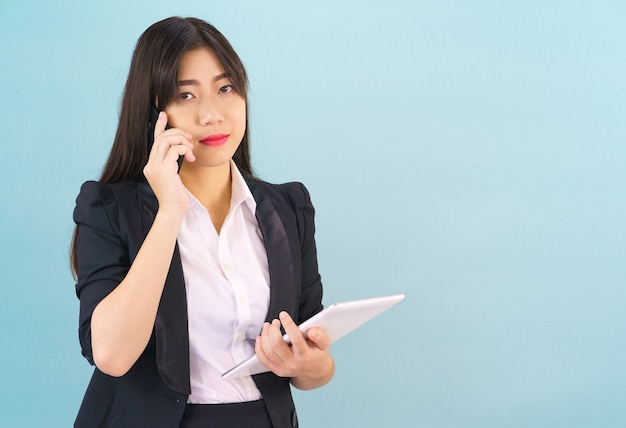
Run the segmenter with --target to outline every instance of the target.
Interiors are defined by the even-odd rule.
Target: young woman
[[[289,385],[309,390],[326,384],[334,375],[334,361],[329,353],[330,339],[322,329],[310,329],[306,340],[296,326],[322,309],[322,287],[318,271],[314,235],[314,212],[307,190],[299,182],[273,186],[254,177],[250,167],[247,120],[247,76],[241,61],[224,36],[211,25],[198,19],[173,17],[150,26],[139,39],[134,52],[122,102],[119,125],[109,157],[100,180],[83,184],[73,214],[77,226],[72,251],[72,265],[77,277],[76,289],[80,302],[79,336],[83,354],[96,367],[76,420],[76,427],[296,427],[298,423]],[[270,372],[225,381],[220,374],[255,353]],[[292,338],[292,347],[283,342],[281,328]],[[151,120],[151,111],[162,111]]]

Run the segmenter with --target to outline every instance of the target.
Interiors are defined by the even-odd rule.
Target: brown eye
[[[226,85],[222,87],[219,90],[220,93],[229,93],[233,91],[234,90],[232,85]]]
[[[193,96],[191,93],[187,92],[182,92],[184,93],[179,94],[179,99],[182,100],[188,100],[194,97]]]

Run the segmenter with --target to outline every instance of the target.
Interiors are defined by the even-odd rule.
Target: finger
[[[279,368],[276,364],[273,363],[265,353],[263,346],[263,340],[261,336],[257,336],[255,343],[255,352],[259,360],[266,368],[275,373],[280,375]]]
[[[318,348],[322,350],[327,350],[330,346],[332,341],[330,335],[323,329],[316,327],[311,327],[307,332],[307,338]]]
[[[193,152],[193,146],[191,142],[187,140],[180,145],[176,146],[171,146],[173,147],[177,147],[177,152],[180,156],[184,156],[185,159],[190,162],[194,162],[196,160],[195,156]]]
[[[176,128],[172,128],[163,132],[155,142],[160,142],[157,144],[168,145],[179,145],[183,144],[188,145],[191,149],[193,146],[191,139],[192,136],[188,133],[180,129]]]
[[[268,335],[275,357],[274,362],[286,370],[291,370],[296,363],[294,353],[291,345],[284,340],[282,332],[280,328],[281,324],[277,319],[270,326],[268,330]]]
[[[174,146],[184,146],[189,149],[193,149],[193,144],[190,140],[191,136],[185,132],[179,129],[170,129],[166,131],[156,139],[151,152],[157,159],[165,157],[170,148]]]
[[[282,364],[283,360],[276,352],[276,346],[275,348],[274,343],[275,330],[278,328],[279,324],[276,319],[271,324],[266,322],[263,326],[261,333],[261,345],[263,353],[272,364],[278,365]]]
[[[157,137],[164,132],[167,125],[167,115],[164,111],[160,111],[157,120],[155,124],[154,133],[154,139],[156,140]]]
[[[170,147],[166,156],[164,160],[166,162],[178,162],[180,156],[186,156],[187,158],[187,153],[191,153],[191,151],[187,146],[183,145],[170,146]],[[195,160],[195,156],[194,158],[192,153],[191,156],[191,161]]]
[[[189,150],[184,154],[185,160],[186,160],[190,162],[194,162],[196,160],[195,156],[192,151],[193,150]]]
[[[267,340],[268,345],[272,347],[273,354],[280,354],[282,350],[288,349],[289,345],[284,341],[282,332],[280,328],[281,325],[279,320],[275,319],[271,323],[266,330],[266,334]]]
[[[264,345],[264,353],[273,366],[272,371],[280,376],[292,376],[297,371],[298,365],[298,358],[294,353],[291,345],[284,340],[281,329],[281,324],[279,320],[273,320],[271,324],[267,324],[262,332],[261,338]]]
[[[262,327],[260,336],[261,340],[261,346],[264,354],[267,358],[272,359],[274,351],[269,338],[270,323],[265,322]]]
[[[279,315],[280,320],[282,325],[290,340],[292,345],[292,351],[298,355],[303,353],[307,351],[308,346],[304,337],[302,333],[298,327],[293,320],[286,311],[282,311]]]

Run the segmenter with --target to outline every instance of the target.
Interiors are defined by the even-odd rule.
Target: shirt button
[[[238,298],[239,303],[241,304],[245,304],[247,301],[247,299],[245,295],[240,295]]]
[[[239,332],[236,336],[236,340],[239,342],[243,340],[244,336],[244,333],[243,332]]]
[[[224,264],[223,267],[224,270],[227,271],[231,271],[235,268],[234,267],[232,264]]]

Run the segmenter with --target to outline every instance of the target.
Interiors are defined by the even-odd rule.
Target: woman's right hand
[[[192,151],[193,147],[191,140],[191,135],[178,128],[165,129],[167,122],[167,116],[166,112],[160,112],[155,125],[154,136],[154,143],[150,152],[148,161],[144,168],[143,172],[156,196],[159,202],[159,209],[172,209],[182,213],[186,212],[189,205],[189,198],[178,174],[178,162],[179,156],[184,156],[185,160],[189,162],[196,161]]]

